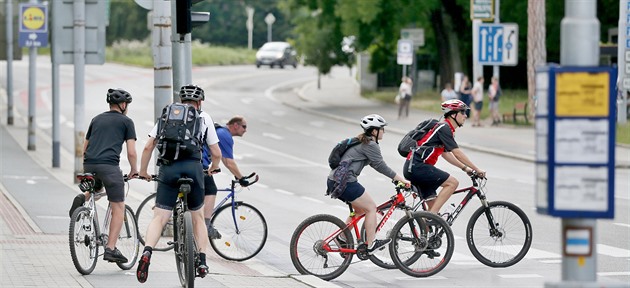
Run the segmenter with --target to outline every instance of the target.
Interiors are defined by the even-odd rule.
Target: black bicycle
[[[69,226],[69,245],[71,257],[74,265],[78,272],[84,275],[91,274],[96,265],[99,255],[99,247],[107,245],[108,239],[109,223],[111,219],[111,206],[108,205],[102,229],[101,228],[95,201],[97,197],[95,189],[95,175],[91,173],[83,173],[77,175],[81,191],[90,193],[89,200],[73,212]],[[123,225],[117,241],[117,247],[128,259],[128,263],[116,263],[118,267],[124,270],[130,270],[135,264],[139,254],[138,228],[135,216],[133,210],[126,204],[123,221]],[[124,174],[124,181],[126,182],[130,179]]]

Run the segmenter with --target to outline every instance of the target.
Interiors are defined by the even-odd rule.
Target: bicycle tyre
[[[145,240],[144,238],[147,231],[148,227],[152,220],[153,216],[152,210],[155,206],[156,193],[152,193],[143,200],[139,206],[136,215],[136,220],[138,228],[138,236],[139,242],[143,245],[145,245]],[[153,248],[153,251],[168,251],[174,248],[174,244],[168,244],[168,242],[174,242],[171,234],[175,234],[174,233],[173,217],[163,228],[161,237]]]
[[[132,269],[138,259],[139,251],[138,227],[137,225],[136,218],[130,206],[125,205],[125,213],[123,221],[123,225],[120,232],[116,245],[119,249],[123,255],[124,255],[128,258],[128,262],[124,263],[116,263],[118,267],[123,270],[127,270]]]
[[[328,252],[322,249],[323,240],[331,235],[340,229],[344,229],[346,225],[343,221],[338,218],[331,215],[323,214],[317,214],[306,219],[296,227],[290,241],[290,255],[292,263],[299,273],[313,275],[327,281],[337,278],[348,268],[352,260],[353,254],[340,255],[342,253]],[[350,230],[346,228],[343,232],[347,242],[346,248],[354,248],[354,239]],[[339,247],[336,241],[330,240],[331,247]],[[332,262],[332,266],[328,264],[328,260]]]
[[[392,240],[389,248],[392,260],[401,271],[410,276],[417,277],[429,277],[439,272],[446,267],[450,260],[454,251],[454,238],[452,230],[445,220],[435,214],[429,212],[420,211],[413,212],[411,218],[406,217],[402,219],[397,223],[392,231]],[[432,257],[427,254],[436,252],[440,254]]]
[[[232,204],[229,203],[219,208],[214,214],[211,220],[212,226],[221,233],[221,239],[211,239],[210,243],[215,252],[224,259],[235,261],[244,261],[253,257],[259,253],[266,243],[268,230],[266,220],[260,211],[252,205],[239,201],[234,203],[234,215],[232,212]],[[236,231],[237,224],[239,231]]]
[[[183,215],[185,228],[184,232],[184,255],[185,275],[186,279],[185,288],[193,288],[196,275],[195,262],[195,245],[194,241],[192,215],[190,211],[186,211]]]
[[[383,239],[390,238],[391,231],[397,222],[404,217],[406,217],[404,210],[399,209],[395,209],[390,217],[381,229],[382,230],[376,232],[375,239]],[[391,258],[389,251],[386,249],[374,252],[372,255],[369,255],[369,260],[376,265],[382,268],[387,269],[395,269],[397,268],[395,264]],[[385,213],[389,210],[390,206],[376,211],[377,219],[377,226],[380,222]],[[365,243],[367,237],[364,223],[363,222],[361,229],[362,242]]]
[[[514,204],[503,201],[488,202],[488,208],[481,207],[474,212],[469,221],[466,232],[467,244],[474,257],[482,263],[490,267],[500,267],[500,268],[512,266],[522,260],[527,253],[532,243],[532,229],[530,221],[524,212]],[[488,230],[489,224],[489,219],[493,219],[500,230],[501,235],[492,235],[495,233]]]
[[[96,265],[99,253],[99,245],[97,242],[98,235],[100,234],[98,224],[95,219],[90,216],[90,209],[84,207],[80,207],[73,212],[69,226],[69,248],[72,261],[77,271],[83,275],[87,275],[92,273]]]

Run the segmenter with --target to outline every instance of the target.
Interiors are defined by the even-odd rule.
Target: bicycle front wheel
[[[266,221],[262,214],[253,206],[249,204],[241,202],[235,202],[232,210],[232,204],[227,204],[219,208],[211,219],[214,228],[218,230],[221,235],[221,239],[211,239],[210,244],[217,254],[225,259],[235,261],[243,261],[251,258],[258,254],[266,243],[267,235],[267,226]]]
[[[474,257],[484,264],[490,267],[508,267],[517,263],[524,258],[530,247],[532,242],[532,229],[530,221],[524,212],[514,204],[502,201],[489,202],[488,208],[481,207],[474,212],[468,223],[466,236],[468,246]]]
[[[141,203],[138,209],[136,216],[137,223],[138,229],[138,238],[141,244],[145,246],[145,235],[147,231],[148,227],[151,222],[153,218],[153,210],[155,206],[156,193],[152,193]],[[163,228],[161,236],[156,244],[153,248],[154,251],[166,251],[170,250],[174,248],[174,244],[168,244],[169,242],[173,242],[173,217]]]
[[[429,277],[439,272],[447,265],[451,258],[454,250],[454,237],[451,229],[447,222],[435,214],[422,211],[417,212],[413,212],[411,218],[403,217],[394,227],[392,231],[392,240],[389,248],[391,257],[396,266],[403,272],[408,275],[415,277]]]
[[[95,219],[90,216],[90,210],[85,207],[80,207],[74,211],[69,224],[69,245],[71,257],[74,265],[78,272],[84,275],[90,274],[95,268],[98,256],[99,247],[97,241],[97,235],[100,233]]]
[[[331,215],[319,214],[310,217],[300,223],[294,232],[290,241],[290,254],[291,260],[295,268],[302,274],[308,274],[313,275],[325,280],[331,280],[340,276],[350,265],[353,255],[349,253],[332,252],[328,250],[337,251],[342,247],[352,249],[354,246],[351,230],[347,229],[342,232],[346,239],[345,244],[335,239],[330,239],[326,244],[324,241],[338,231],[345,228],[346,224],[341,220]]]
[[[128,258],[128,262],[124,263],[117,263],[118,267],[124,270],[128,270],[132,268],[135,264],[137,260],[139,253],[139,248],[138,229],[136,219],[132,209],[127,205],[125,205],[125,212],[123,221],[123,225],[120,232],[117,242],[116,246],[121,252],[124,255]]]

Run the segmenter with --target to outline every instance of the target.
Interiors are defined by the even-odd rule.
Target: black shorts
[[[84,172],[89,173],[95,173],[95,191],[100,191],[104,186],[109,202],[124,202],[124,181],[122,171],[119,166],[108,164],[84,164]]]
[[[361,196],[362,196],[365,191],[365,188],[357,181],[353,181],[355,182],[348,182],[345,189],[342,193],[337,199],[341,200],[345,202],[350,203],[355,200]],[[333,190],[333,186],[335,182],[332,180],[328,179],[327,182],[328,191],[332,191]]]
[[[205,196],[212,196],[217,194],[218,189],[213,178],[213,176],[211,176],[206,173],[204,173],[204,184]]]
[[[415,186],[419,189],[422,197],[427,200],[434,199],[437,195],[437,189],[447,180],[450,175],[446,172],[439,169],[432,165],[416,161],[414,163],[410,173],[408,167],[410,161],[405,161],[403,168],[403,176],[407,179]]]
[[[483,101],[478,101],[480,102],[474,102],[473,105],[474,103],[474,108],[478,111],[482,111],[483,107]]]
[[[204,182],[202,165],[199,160],[182,160],[176,161],[169,165],[161,165],[158,177],[159,181],[157,189],[156,202],[156,206],[162,209],[168,210],[172,210],[176,203],[179,187],[177,184],[178,179],[184,176],[193,179],[191,192],[187,196],[189,210],[194,211],[198,210],[203,207],[204,201]]]

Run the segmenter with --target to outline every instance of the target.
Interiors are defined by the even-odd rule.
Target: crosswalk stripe
[[[526,254],[525,258],[530,259],[540,259],[559,258],[562,256],[559,254],[533,248],[530,248],[527,254]],[[517,245],[504,245],[500,246],[482,246],[478,248],[483,249],[493,250],[499,252],[513,255],[521,249],[521,246]]]
[[[506,274],[502,275],[498,275],[499,277],[508,279],[525,278],[541,278],[544,276],[537,274]]]
[[[606,245],[604,244],[597,244],[597,253],[613,257],[618,258],[630,257],[630,250],[615,247]]]

